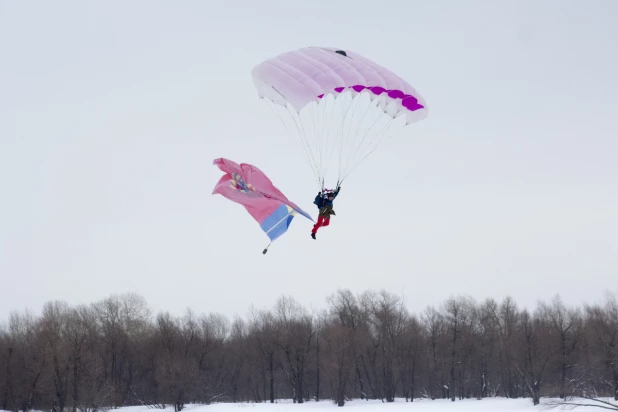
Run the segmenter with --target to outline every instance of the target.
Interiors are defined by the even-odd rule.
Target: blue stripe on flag
[[[262,222],[260,226],[269,237],[271,241],[273,241],[285,233],[294,217],[297,213],[294,209],[284,204],[283,204],[278,208]]]

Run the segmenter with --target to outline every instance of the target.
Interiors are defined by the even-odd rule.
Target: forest
[[[455,296],[415,314],[406,309],[406,298],[381,290],[355,294],[345,288],[328,295],[323,310],[309,311],[290,296],[281,296],[270,309],[249,309],[247,316],[229,319],[219,313],[197,314],[189,309],[181,316],[152,311],[143,297],[132,293],[111,296],[101,301],[73,307],[62,301],[47,302],[38,316],[28,311],[9,313],[0,326],[0,411],[93,411],[131,405],[146,405],[155,409],[172,405],[177,412],[190,403],[207,404],[218,402],[272,402],[290,398],[295,403],[329,400],[342,407],[350,399],[379,399],[389,403],[400,397],[411,403],[418,398],[459,400],[464,398],[481,399],[489,397],[528,398],[536,406],[542,397],[608,396],[618,400],[618,305],[615,295],[607,292],[602,302],[569,308],[558,295],[548,302],[539,302],[533,311],[520,308],[510,296],[498,301],[491,298],[479,302],[467,296]]]

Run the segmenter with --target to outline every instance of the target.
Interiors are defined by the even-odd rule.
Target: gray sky
[[[387,6],[374,1],[143,1],[0,1],[0,321],[12,310],[39,310],[46,301],[60,299],[75,305],[130,291],[143,295],[153,309],[180,314],[186,309],[245,316],[250,305],[270,308],[281,294],[289,294],[307,307],[323,307],[325,297],[339,288],[386,290],[406,297],[410,310],[417,312],[459,293],[479,298],[513,296],[519,305],[530,307],[559,293],[568,304],[600,301],[605,290],[618,291],[618,6],[617,0],[389,1]],[[287,234],[275,242],[265,257],[261,252],[269,240],[241,206],[210,193],[221,173],[211,162],[219,156],[259,166],[289,198],[315,216],[313,175],[302,154],[265,103],[258,99],[249,73],[256,64],[279,53],[311,45],[334,46],[358,52],[406,78],[426,98],[430,114],[376,152],[349,177],[335,205],[337,215],[315,242],[309,236],[312,222],[297,216]]]

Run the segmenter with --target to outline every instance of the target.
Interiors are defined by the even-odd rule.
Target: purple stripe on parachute
[[[402,99],[402,106],[411,111],[419,110],[425,107],[423,105],[418,103],[418,99],[413,96],[409,94],[406,94],[402,91],[397,89],[389,90],[379,86],[371,86],[356,85],[352,86],[347,87],[359,93],[366,89],[370,91],[376,95],[380,95],[385,92],[386,92],[389,98],[396,99]],[[340,93],[344,91],[346,87],[338,87],[332,90],[336,91],[334,92]],[[320,99],[324,97],[324,93],[317,96]]]

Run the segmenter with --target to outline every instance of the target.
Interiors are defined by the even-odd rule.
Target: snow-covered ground
[[[330,410],[373,412],[401,412],[405,411],[424,412],[521,412],[544,411],[562,411],[573,410],[573,406],[560,406],[550,409],[547,403],[558,399],[542,399],[541,404],[534,407],[530,399],[515,399],[493,398],[479,401],[474,399],[458,400],[454,402],[442,399],[433,401],[427,400],[416,400],[412,403],[407,402],[403,399],[398,399],[393,403],[383,403],[379,401],[369,401],[355,400],[346,402],[343,409],[338,408],[332,401],[308,402],[301,404],[294,404],[290,401],[280,401],[274,404],[266,403],[224,403],[208,405],[187,405],[184,410],[188,412],[242,412],[246,411],[265,412],[310,411],[324,412]],[[173,412],[173,407],[169,407],[164,410],[137,406],[117,409],[116,412]],[[593,412],[607,410],[589,406],[576,407],[576,412]],[[618,404],[611,399],[603,398],[603,400]],[[581,400],[576,403],[595,403]]]

